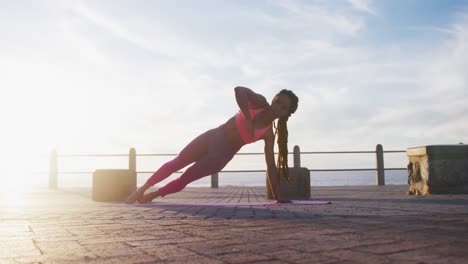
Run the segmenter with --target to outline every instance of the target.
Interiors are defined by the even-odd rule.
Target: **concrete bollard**
[[[468,194],[468,146],[459,144],[457,145],[431,145],[412,148],[408,148],[406,152],[409,159],[408,170],[408,181],[409,187],[408,194],[413,195],[446,194]]]
[[[136,190],[136,174],[134,171],[125,169],[97,169],[93,174],[92,196],[92,200],[102,202],[119,202],[123,201],[132,193]]]
[[[310,190],[310,172],[308,168],[302,167],[297,168],[289,168],[289,172],[292,179],[290,185],[282,175],[278,175],[279,179],[279,200],[299,200],[310,199],[311,195]],[[267,171],[266,186],[266,199],[274,199],[268,179],[268,173]]]

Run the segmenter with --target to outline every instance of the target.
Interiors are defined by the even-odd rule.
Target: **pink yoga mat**
[[[228,202],[224,203],[218,202],[154,202],[146,204],[133,204],[139,206],[219,206],[224,207],[247,206],[279,206],[302,205],[317,205],[332,204],[328,201],[321,201],[299,200],[295,200],[290,203],[277,203],[273,201],[257,202]]]

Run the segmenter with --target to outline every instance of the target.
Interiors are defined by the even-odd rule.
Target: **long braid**
[[[278,124],[275,128],[275,133],[278,137],[277,141],[278,147],[278,154],[277,165],[278,175],[282,175],[290,184],[291,182],[291,178],[289,174],[288,163],[288,135],[287,122],[289,117],[283,117],[278,119]],[[279,176],[278,179],[279,181]]]
[[[280,183],[279,185],[280,175],[284,176],[289,185],[292,181],[289,173],[288,162],[288,131],[287,124],[289,117],[297,110],[299,98],[290,90],[283,89],[276,95],[286,95],[290,98],[289,115],[280,117],[275,125],[275,137],[278,136],[277,142],[278,146],[277,172],[277,185],[278,189],[277,191],[278,197],[275,197],[275,199],[280,199],[279,189]],[[271,188],[271,181],[270,186]]]
[[[278,118],[277,126],[275,126],[275,136],[278,136],[277,142],[278,146],[278,156],[277,165],[278,175],[282,175],[286,179],[289,184],[292,180],[289,173],[288,164],[288,131],[287,124],[289,117],[297,110],[299,98],[290,90],[283,89],[277,94],[279,95],[283,94],[288,96],[290,100],[290,104],[289,115],[282,117]],[[278,184],[279,182],[279,176],[278,178]]]

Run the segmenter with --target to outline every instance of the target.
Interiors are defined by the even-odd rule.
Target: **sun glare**
[[[16,207],[14,208],[25,206],[30,202],[26,198],[25,193],[31,190],[29,186],[24,185],[22,177],[7,177],[3,180],[5,184],[0,191],[0,206],[3,207]]]
[[[0,79],[0,87],[9,87],[0,98],[0,112],[2,116],[2,122],[7,129],[2,129],[0,141],[2,148],[0,155],[1,184],[0,191],[2,200],[17,195],[20,190],[27,190],[38,184],[47,185],[47,178],[37,173],[47,173],[49,162],[50,151],[54,148],[66,148],[68,152],[78,151],[86,145],[92,143],[81,140],[81,132],[89,130],[85,125],[95,124],[98,120],[93,120],[87,113],[95,111],[82,103],[89,101],[88,95],[76,92],[76,88],[57,73],[57,69],[43,66],[31,61],[23,62],[8,58],[0,62],[0,71],[5,72],[5,78]]]

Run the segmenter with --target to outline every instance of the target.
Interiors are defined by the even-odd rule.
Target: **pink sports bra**
[[[245,144],[248,144],[256,141],[262,138],[265,133],[266,133],[268,129],[271,129],[271,124],[268,126],[264,128],[260,129],[254,129],[254,137],[251,136],[248,130],[246,118],[245,117],[241,110],[239,110],[235,117],[236,125],[240,135]],[[266,109],[249,109],[251,120],[254,120],[255,116],[261,112]]]

